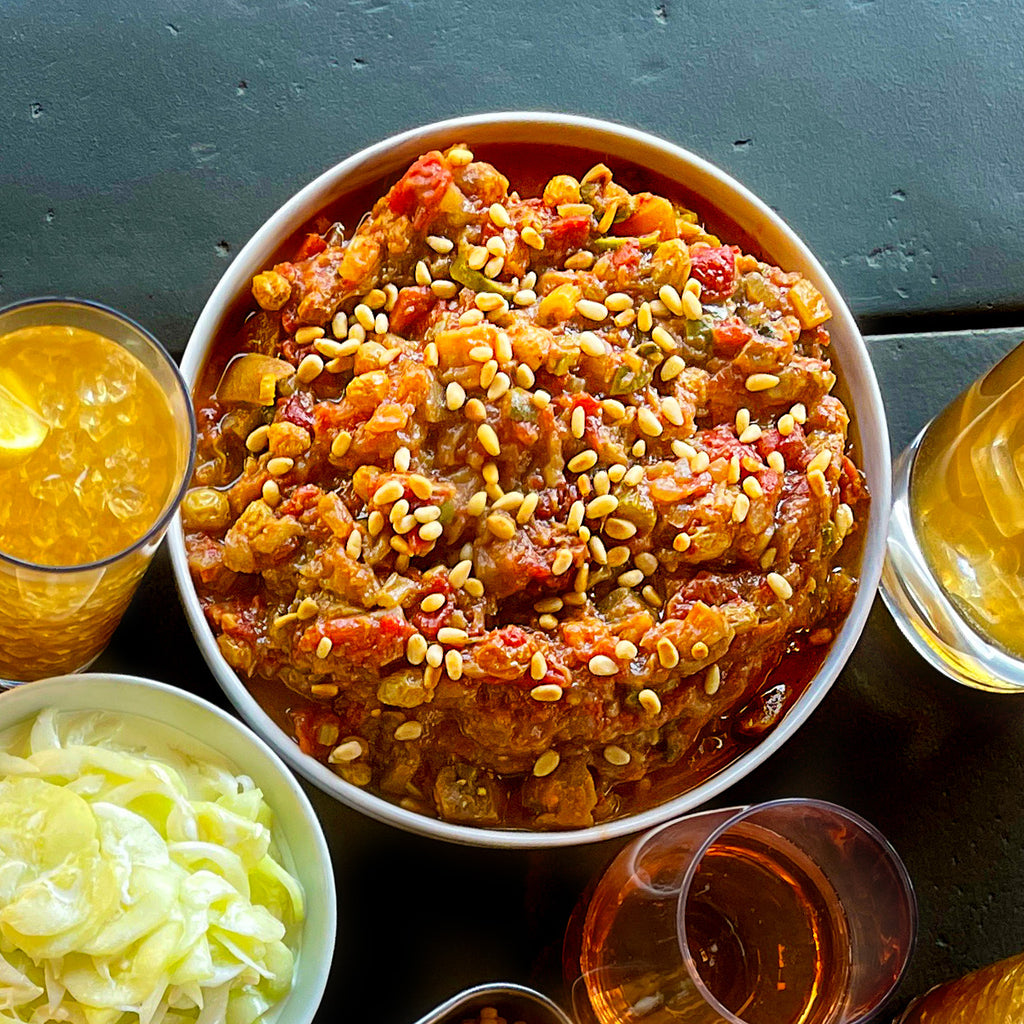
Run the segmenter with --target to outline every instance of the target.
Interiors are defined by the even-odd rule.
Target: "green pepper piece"
[[[609,393],[613,395],[633,393],[647,386],[650,382],[652,376],[653,368],[648,365],[644,365],[634,370],[626,366],[618,367],[609,386]]]
[[[511,285],[488,278],[481,272],[470,268],[465,255],[460,253],[453,262],[449,272],[452,279],[466,287],[478,292],[493,292],[499,294],[510,301],[517,290]]]
[[[572,354],[565,354],[558,359],[551,371],[554,376],[565,376],[576,361],[576,357]]]
[[[706,322],[701,319],[686,321],[686,330],[687,340],[696,348],[705,351],[709,349],[713,343],[713,334],[712,330]]]
[[[662,352],[659,346],[655,343],[651,341],[644,341],[637,346],[636,353],[646,359],[659,363],[663,360]]]
[[[654,232],[649,234],[637,237],[633,236],[604,236],[592,241],[591,247],[598,250],[612,250],[620,248],[629,242],[634,241],[642,248],[649,248],[661,242],[659,232]]]
[[[618,495],[619,501],[615,514],[634,524],[639,532],[644,533],[650,532],[657,520],[657,515],[650,497],[646,490],[639,490],[633,489]]]
[[[520,388],[514,388],[507,393],[508,399],[508,408],[507,415],[512,420],[520,422],[537,422],[538,410],[533,403],[529,393]]]
[[[591,243],[593,248],[599,250],[614,250],[622,247],[634,239],[624,236],[603,236],[595,240]]]
[[[446,417],[447,409],[444,389],[439,382],[433,380],[430,385],[428,397],[425,404],[425,417],[428,422],[435,423],[440,422]]]

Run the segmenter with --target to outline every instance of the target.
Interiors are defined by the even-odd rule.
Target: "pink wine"
[[[849,976],[847,922],[834,890],[810,858],[775,833],[746,821],[729,830],[704,855],[692,883],[685,908],[686,941],[698,976],[719,1003],[748,1024],[824,1024],[834,1018],[846,998]],[[678,858],[667,851],[661,859],[645,859],[643,869],[596,892],[584,930],[580,962],[589,1003],[600,1024],[718,1024],[722,1019],[695,986],[681,954],[675,923],[678,912]]]

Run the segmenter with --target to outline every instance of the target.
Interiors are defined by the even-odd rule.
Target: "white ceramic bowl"
[[[190,578],[180,523],[168,533],[174,569],[187,616],[203,654],[222,688],[243,717],[301,774],[329,794],[372,817],[421,834],[472,845],[539,848],[599,841],[643,830],[693,809],[727,788],[775,752],[809,716],[831,686],[859,638],[875,594],[881,570],[890,497],[890,456],[885,416],[875,376],[862,339],[850,311],[820,264],[795,234],[767,205],[722,171],[684,149],[634,129],[573,115],[516,112],[475,115],[432,124],[386,139],[340,162],[309,184],[272,215],[234,259],[204,307],[185,351],[181,367],[186,380],[194,384],[230,308],[250,286],[251,277],[269,265],[280,244],[330,203],[360,187],[395,178],[421,153],[462,141],[472,146],[494,143],[539,143],[586,150],[614,167],[617,158],[652,170],[696,194],[695,209],[705,219],[723,215],[756,242],[763,256],[785,269],[799,271],[818,286],[834,314],[829,324],[834,359],[840,368],[842,393],[854,410],[856,448],[872,497],[860,571],[860,587],[853,606],[817,675],[781,721],[762,741],[709,780],[656,807],[584,830],[535,832],[482,829],[436,820],[411,812],[348,783],[298,749],[297,744],[270,719],[222,657],[204,617]]]
[[[325,989],[334,953],[336,930],[336,891],[329,851],[315,811],[293,775],[272,750],[248,729],[216,706],[169,685],[136,677],[104,674],[80,674],[51,678],[0,693],[0,729],[6,729],[52,706],[61,710],[98,710],[147,718],[177,730],[220,753],[258,785],[274,815],[274,833],[285,868],[303,885],[306,916],[302,926],[293,986],[286,998],[268,1011],[260,1024],[311,1024]]]

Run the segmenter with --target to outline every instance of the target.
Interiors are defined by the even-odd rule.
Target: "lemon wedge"
[[[18,397],[4,384],[0,382],[0,466],[8,466],[27,458],[40,447],[46,438],[50,428],[45,420],[29,405]]]

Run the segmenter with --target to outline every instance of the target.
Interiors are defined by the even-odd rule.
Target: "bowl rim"
[[[865,626],[881,574],[890,501],[890,455],[887,425],[879,387],[862,337],[850,311],[823,267],[793,230],[770,207],[727,173],[683,147],[632,127],[584,116],[536,111],[506,111],[459,116],[410,129],[367,146],[325,170],[277,209],[238,253],[206,302],[188,341],[181,364],[183,374],[193,388],[222,316],[283,239],[301,227],[326,203],[356,186],[361,172],[376,177],[401,168],[397,156],[418,147],[420,152],[443,140],[482,144],[497,130],[517,134],[558,130],[558,144],[574,146],[573,139],[594,136],[588,145],[580,140],[575,146],[597,151],[604,140],[609,152],[685,184],[703,197],[703,190],[653,160],[658,157],[721,191],[731,201],[725,212],[759,242],[765,232],[774,240],[773,259],[782,247],[788,263],[812,278],[831,308],[833,338],[840,337],[839,356],[846,388],[857,397],[856,424],[872,497],[860,566],[860,581],[855,600],[818,672],[778,725],[766,737],[699,785],[654,807],[584,829],[546,832],[481,828],[447,822],[410,811],[348,783],[299,750],[297,744],[274,723],[223,658],[207,624],[189,574],[179,513],[168,537],[173,569],[186,617],[211,672],[240,714],[298,773],[325,792],[371,818],[419,834],[464,845],[504,848],[538,849],[599,842],[639,832],[704,805],[767,759],[802,725],[825,696],[848,659]],[[614,151],[635,146],[630,157]]]
[[[265,775],[281,787],[296,809],[305,829],[302,836],[282,835],[281,809],[263,794],[278,822],[275,839],[286,852],[296,873],[316,878],[326,898],[314,901],[305,892],[305,911],[292,986],[286,996],[269,1009],[261,1020],[269,1024],[285,1019],[296,1024],[311,1024],[325,992],[334,955],[337,930],[337,893],[330,851],[318,816],[295,776],[267,742],[230,713],[180,687],[139,676],[94,671],[52,677],[0,691],[0,730],[5,730],[51,706],[60,711],[97,710],[159,720],[159,707],[165,703],[184,705],[191,720],[188,726],[172,721],[166,726],[207,746],[225,758],[243,774]],[[193,733],[191,722],[204,718],[209,722],[211,731],[229,731],[246,752],[247,764],[223,752],[216,741]],[[136,691],[138,695],[126,699],[125,688]],[[297,984],[300,976],[303,981],[301,992]]]

